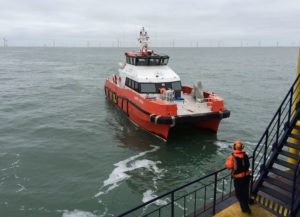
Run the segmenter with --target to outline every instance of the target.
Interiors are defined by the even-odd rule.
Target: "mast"
[[[140,52],[147,52],[148,50],[148,44],[149,40],[148,42],[149,37],[147,32],[145,30],[143,26],[140,32],[140,38],[139,36],[138,40],[140,43]]]

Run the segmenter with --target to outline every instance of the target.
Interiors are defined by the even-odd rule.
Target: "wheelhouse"
[[[148,51],[148,52],[125,53],[126,57],[126,63],[129,64],[137,66],[157,66],[166,65],[168,64],[169,56]]]

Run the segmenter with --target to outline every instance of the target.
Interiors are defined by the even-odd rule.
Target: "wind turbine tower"
[[[3,39],[3,46],[4,48],[8,47],[8,40],[4,38]]]

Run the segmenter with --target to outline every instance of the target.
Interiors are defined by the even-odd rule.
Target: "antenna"
[[[148,42],[149,38],[148,34],[145,30],[143,26],[140,32],[140,38],[139,36],[138,40],[140,43],[140,52],[147,52],[148,50]]]

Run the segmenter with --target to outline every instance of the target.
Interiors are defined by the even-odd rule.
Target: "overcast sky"
[[[110,41],[132,41],[136,40],[138,32],[142,26],[146,28],[153,42],[158,41],[177,41],[192,42],[199,41],[199,43],[214,42],[225,43],[234,42],[261,43],[274,42],[287,43],[296,45],[300,44],[300,0],[177,0],[151,0],[147,1],[141,0],[65,0],[0,0],[0,38],[7,38],[10,43],[20,43],[36,41],[54,41],[58,43],[90,41],[92,43]]]

